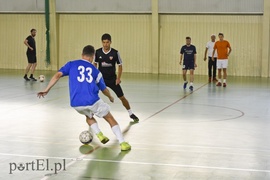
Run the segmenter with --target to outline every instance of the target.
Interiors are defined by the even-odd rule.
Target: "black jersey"
[[[180,51],[180,54],[184,54],[184,62],[190,61],[194,61],[194,55],[197,54],[196,49],[197,48],[193,45],[188,45],[190,46],[185,45],[183,46],[182,47]]]
[[[121,65],[122,63],[122,61],[118,51],[112,48],[107,52],[105,53],[102,48],[96,50],[95,58],[95,62],[98,63],[98,68],[99,70],[102,74],[105,81],[108,80],[115,80],[116,78],[116,64]]]
[[[26,38],[28,41],[29,46],[33,48],[33,50],[32,50],[28,48],[27,49],[27,53],[31,53],[36,54],[36,48],[35,39],[30,35]]]

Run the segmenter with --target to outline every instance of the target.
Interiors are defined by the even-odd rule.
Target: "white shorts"
[[[110,109],[109,105],[102,100],[101,99],[99,100],[94,104],[90,106],[83,106],[73,107],[75,110],[81,114],[85,115],[90,118],[92,118],[94,114],[95,115],[101,118],[105,116],[109,113]]]
[[[228,59],[217,59],[217,69],[221,69],[229,67],[228,66]]]

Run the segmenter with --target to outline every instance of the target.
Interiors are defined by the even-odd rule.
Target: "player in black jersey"
[[[33,74],[37,65],[36,50],[36,46],[34,37],[36,36],[36,29],[31,29],[31,35],[30,35],[25,39],[24,44],[28,47],[27,50],[26,54],[28,59],[28,64],[25,71],[24,79],[27,81],[31,80],[36,81],[38,80],[33,77]],[[31,74],[29,78],[28,79],[27,75],[30,70],[31,70]]]
[[[186,37],[186,45],[182,46],[182,47],[180,51],[180,63],[178,64],[182,65],[182,60],[184,61],[183,64],[182,71],[183,69],[183,75],[184,83],[183,87],[185,90],[188,83],[186,75],[188,69],[190,72],[190,86],[189,88],[192,92],[193,90],[194,72],[194,71],[197,66],[196,61],[196,57],[197,51],[196,53],[196,48],[195,46],[191,44],[191,39],[190,37]]]
[[[112,89],[120,100],[121,100],[123,105],[127,110],[129,114],[130,118],[134,120],[134,122],[138,122],[139,118],[134,114],[133,113],[131,109],[128,101],[125,97],[121,87],[120,85],[121,81],[122,69],[122,60],[120,56],[118,51],[110,47],[111,43],[111,38],[110,34],[103,34],[101,39],[103,47],[99,49],[96,50],[95,61],[95,66],[99,69],[103,76],[106,86]],[[116,63],[118,66],[118,73],[116,76]]]

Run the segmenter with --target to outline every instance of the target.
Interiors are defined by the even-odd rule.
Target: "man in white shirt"
[[[208,69],[209,81],[210,83],[213,79],[213,82],[216,82],[217,81],[216,76],[216,72],[217,64],[216,66],[217,60],[217,54],[215,51],[214,57],[214,61],[212,61],[212,56],[213,50],[215,43],[216,36],[213,33],[211,36],[211,41],[207,42],[207,43],[204,56],[204,60],[205,62],[207,58],[206,57],[208,53]],[[212,70],[213,68],[213,72],[212,74]]]

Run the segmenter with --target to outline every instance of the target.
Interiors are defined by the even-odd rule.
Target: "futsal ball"
[[[79,141],[80,139],[81,143],[86,144],[88,144],[92,142],[93,138],[92,134],[87,130],[86,130],[82,132],[81,132],[79,136]]]
[[[45,80],[45,76],[44,75],[40,75],[39,77],[39,81],[42,82]]]

